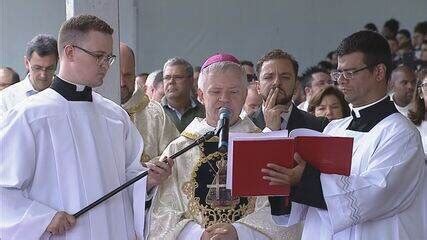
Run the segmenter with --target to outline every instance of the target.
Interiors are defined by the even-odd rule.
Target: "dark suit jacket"
[[[328,120],[325,118],[318,118],[302,110],[298,109],[296,105],[293,106],[287,126],[287,130],[291,131],[297,128],[306,128],[322,132],[328,123]],[[264,129],[266,125],[265,124],[264,116],[261,107],[258,111],[253,114],[250,118],[254,123],[257,126],[261,129]]]
[[[329,122],[326,118],[318,118],[304,111],[297,108],[294,104],[293,106],[286,129],[289,131],[299,128],[306,128],[322,132],[323,130]],[[287,200],[283,197],[269,197],[269,201],[271,206],[271,215],[283,215],[289,213],[290,209],[290,204],[286,204]],[[265,129],[265,122],[263,114],[262,109],[258,109],[260,110],[256,112],[249,118],[261,129]]]

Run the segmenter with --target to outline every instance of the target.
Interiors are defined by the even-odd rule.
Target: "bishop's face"
[[[219,119],[219,110],[223,107],[227,107],[231,111],[230,124],[231,125],[235,124],[239,119],[239,115],[246,99],[247,89],[244,81],[246,81],[243,77],[242,72],[234,69],[229,69],[223,72],[215,71],[208,74],[203,87],[202,88],[203,90],[200,95],[200,98],[206,109],[206,120],[209,125],[216,126]]]

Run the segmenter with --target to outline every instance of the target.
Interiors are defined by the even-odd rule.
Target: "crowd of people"
[[[385,23],[381,32],[370,22],[363,29],[343,38],[336,50],[330,52],[317,65],[305,68],[299,76],[300,66],[292,54],[282,49],[269,50],[255,62],[240,59],[228,53],[220,53],[210,56],[199,66],[193,66],[184,57],[173,57],[151,73],[135,74],[135,53],[128,45],[120,42],[120,104],[115,104],[91,89],[102,85],[110,65],[115,63],[116,56],[113,52],[113,29],[100,18],[90,15],[79,15],[69,19],[62,24],[57,38],[43,33],[28,41],[24,60],[27,73],[23,80],[11,67],[0,67],[0,213],[0,239],[304,239],[427,239],[427,178],[425,174],[427,149],[427,21],[416,24],[413,32],[400,28],[397,20],[391,19]],[[354,141],[351,174],[347,176],[322,173],[295,153],[293,169],[270,163],[260,170],[270,185],[291,185],[290,196],[234,197],[226,186],[227,154],[218,150],[218,138],[214,138],[172,159],[173,155],[216,127],[222,107],[230,110],[230,132],[254,133],[307,128],[333,136],[353,137]],[[149,172],[147,177],[81,216],[72,215],[143,171]]]

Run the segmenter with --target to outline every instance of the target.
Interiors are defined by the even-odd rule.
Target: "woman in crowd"
[[[308,112],[318,117],[325,117],[329,119],[327,120],[332,120],[346,117],[350,115],[350,109],[346,101],[342,92],[333,86],[329,86],[324,88],[312,97],[308,107]]]
[[[414,94],[414,98],[413,99],[411,108],[408,113],[409,118],[417,127],[420,132],[422,140],[424,150],[425,154],[425,158],[426,164],[424,182],[424,188],[422,193],[423,195],[423,201],[425,202],[424,209],[424,221],[427,225],[427,171],[427,111],[426,113],[427,105],[427,69],[424,69],[420,72],[418,80],[417,89]],[[425,233],[427,237],[427,229],[425,229]]]
[[[421,133],[424,150],[427,157],[427,115],[426,111],[427,101],[427,69],[424,69],[419,75],[419,80],[417,86],[417,91],[415,91],[414,96],[412,103],[411,109],[409,111],[408,116],[411,121],[415,124]]]

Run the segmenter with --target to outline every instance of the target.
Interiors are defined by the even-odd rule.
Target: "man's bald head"
[[[7,87],[16,83],[20,81],[19,76],[12,68],[6,67],[4,68],[0,68],[0,90],[2,90]]]
[[[134,91],[135,87],[135,58],[133,50],[130,47],[123,43],[120,43],[120,69],[121,77],[120,81],[121,91],[121,103],[123,104],[128,101],[131,97]]]

